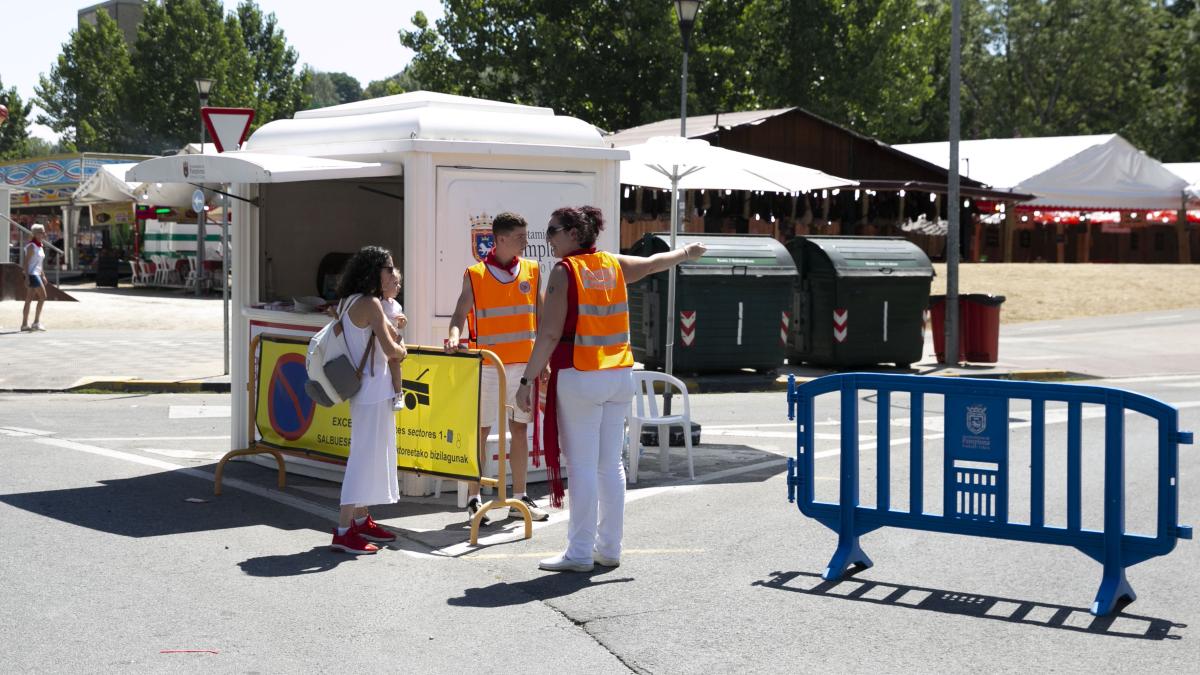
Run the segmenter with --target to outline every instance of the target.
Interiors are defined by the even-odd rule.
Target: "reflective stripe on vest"
[[[628,312],[628,304],[624,302],[608,306],[586,305],[581,304],[578,308],[578,313],[591,316],[608,316],[622,312]]]
[[[474,304],[473,313],[476,345],[494,352],[505,364],[524,363],[529,360],[536,335],[536,319],[539,270],[536,262],[521,259],[516,277],[509,283],[499,282],[482,261],[468,268],[466,272],[472,288]]]
[[[577,319],[573,349],[573,363],[576,370],[591,371],[633,366],[633,357],[631,349],[627,290],[622,270],[616,257],[609,253],[600,252],[570,256],[563,260],[573,275],[578,298]]]

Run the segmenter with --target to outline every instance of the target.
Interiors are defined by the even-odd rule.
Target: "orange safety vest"
[[[536,336],[537,318],[537,295],[539,288],[539,267],[535,261],[521,259],[516,277],[512,282],[503,283],[496,279],[482,261],[466,269],[472,287],[475,342],[478,348],[493,351],[505,364],[526,363],[530,360]]]
[[[576,370],[589,371],[629,367],[634,363],[630,342],[630,328],[627,289],[623,273],[617,258],[608,252],[600,251],[563,258],[574,276],[578,299],[577,318],[573,350],[573,363]]]

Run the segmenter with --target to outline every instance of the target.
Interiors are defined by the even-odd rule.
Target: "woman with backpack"
[[[398,502],[399,496],[395,420],[393,408],[394,392],[388,365],[390,359],[402,360],[406,355],[406,348],[394,339],[382,303],[383,298],[395,297],[400,282],[390,251],[377,246],[365,246],[347,262],[338,283],[339,319],[350,357],[355,364],[363,363],[360,388],[350,399],[351,421],[351,444],[341,491],[339,521],[333,537],[332,549],[352,554],[370,554],[379,550],[372,542],[392,542],[397,536],[376,524],[367,510],[368,505]]]

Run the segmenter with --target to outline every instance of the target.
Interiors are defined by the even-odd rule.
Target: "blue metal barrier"
[[[822,576],[827,580],[841,579],[852,566],[869,567],[873,564],[859,545],[859,536],[885,526],[1071,546],[1103,564],[1103,579],[1090,613],[1108,615],[1123,598],[1132,601],[1136,597],[1126,578],[1125,568],[1172,551],[1177,539],[1191,539],[1192,527],[1178,524],[1178,445],[1192,443],[1192,434],[1178,430],[1178,412],[1169,405],[1142,395],[1107,387],[901,375],[850,373],[823,377],[798,386],[788,377],[788,418],[797,421],[797,457],[788,459],[788,500],[799,501],[799,511],[838,532],[838,547]],[[1157,534],[1153,537],[1125,532],[1125,481],[1124,414],[1128,409],[1158,421]],[[1105,406],[1103,531],[1089,530],[1081,527],[1082,461],[1082,407],[1085,403]],[[815,500],[814,402],[817,395],[840,392],[840,491],[838,504]],[[1045,403],[1061,402],[1067,405],[1067,518],[1065,528],[1045,524]],[[1008,512],[1009,482],[1009,408],[1012,400],[1029,400],[1031,405],[1030,512],[1029,523],[1010,522]],[[924,512],[924,396],[944,395],[945,448],[943,466],[942,514]],[[891,508],[891,395],[906,392],[910,398],[909,479],[907,512]],[[859,395],[864,390],[877,392],[876,505],[859,505]]]

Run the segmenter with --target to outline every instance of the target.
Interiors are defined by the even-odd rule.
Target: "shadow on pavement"
[[[1022,600],[850,578],[839,581],[824,581],[818,573],[792,572],[772,572],[768,580],[756,581],[751,585],[824,597],[1016,623],[1040,627],[1118,637],[1151,640],[1181,640],[1182,636],[1170,633],[1172,628],[1187,628],[1183,624],[1164,619],[1121,613],[1103,617],[1092,616],[1087,609]]]
[[[610,584],[632,582],[633,578],[625,577],[593,581],[596,577],[613,572],[613,569],[597,566],[591,573],[551,573],[525,581],[510,583],[500,582],[486,587],[465,589],[461,597],[448,598],[447,603],[452,606],[484,608],[495,608],[519,605],[536,601],[540,602],[568,595],[587,588]]]
[[[262,556],[248,559],[237,564],[246,575],[258,577],[288,577],[329,571],[343,563],[353,561],[359,556],[333,551],[325,544],[306,551],[289,554]],[[384,551],[373,555],[387,555]]]

